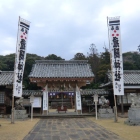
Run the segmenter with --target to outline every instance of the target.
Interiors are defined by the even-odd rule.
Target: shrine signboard
[[[33,107],[36,108],[41,108],[41,97],[34,97]]]

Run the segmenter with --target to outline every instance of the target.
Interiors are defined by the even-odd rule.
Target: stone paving
[[[33,129],[24,139],[25,140],[123,140],[116,134],[106,129],[92,121],[87,118],[59,118],[57,119],[41,119],[36,125]]]

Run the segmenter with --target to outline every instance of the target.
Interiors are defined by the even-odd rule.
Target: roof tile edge
[[[85,60],[35,60],[36,64],[39,63],[45,63],[52,64],[56,64],[60,63],[58,64],[63,63],[61,64],[65,63],[64,64],[77,63],[86,63],[89,61]]]

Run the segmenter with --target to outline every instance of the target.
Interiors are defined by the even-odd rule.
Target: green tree
[[[73,59],[76,60],[86,60],[87,59],[85,55],[82,53],[77,53],[75,54]]]
[[[128,62],[124,62],[123,65],[123,69],[126,70],[137,70],[137,66],[135,66],[135,64]]]
[[[61,57],[54,54],[52,54],[48,55],[46,58],[45,56],[45,60],[66,60],[61,58]]]
[[[95,44],[91,44],[89,50],[88,57],[87,55],[88,62],[91,66],[91,68],[95,76],[94,81],[96,83],[98,78],[97,75],[98,70],[99,68],[100,62],[99,53],[98,55],[98,50],[96,48]]]
[[[123,69],[126,70],[140,70],[140,54],[137,52],[127,52],[123,54]]]
[[[134,52],[132,56],[133,62],[134,62],[134,66],[133,69],[135,69],[140,70],[140,54],[136,52]],[[132,62],[132,64],[133,64],[133,63]]]
[[[0,66],[2,71],[13,71],[14,69],[15,55],[16,54],[8,54],[10,55],[0,56],[0,61],[1,65]]]
[[[104,48],[104,52],[101,53],[100,58],[100,64],[97,74],[98,78],[98,82],[103,83],[105,78],[105,74],[106,76],[107,71],[111,69],[110,58],[110,54],[107,48],[105,46]]]
[[[30,83],[29,78],[28,77],[31,71],[32,67],[35,62],[35,60],[44,60],[44,57],[39,56],[35,54],[31,54],[27,53],[26,58],[25,66],[24,71],[23,80],[23,84],[25,87],[25,89],[37,89],[40,87],[37,87],[37,85],[33,83]]]

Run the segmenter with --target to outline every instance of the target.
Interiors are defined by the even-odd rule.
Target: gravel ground
[[[40,119],[33,119],[33,121],[29,120],[31,119],[21,120],[15,120],[15,123],[13,124],[11,124],[11,120],[10,119],[0,118],[0,140],[22,140],[32,129],[35,125]]]
[[[88,118],[91,120],[102,126],[111,131],[117,134],[125,140],[140,140],[140,126],[131,126],[124,124],[124,121],[128,120],[126,119],[128,118],[118,118],[118,122],[116,123],[115,124],[114,119],[100,119],[96,120],[96,119],[92,117],[93,118]]]

